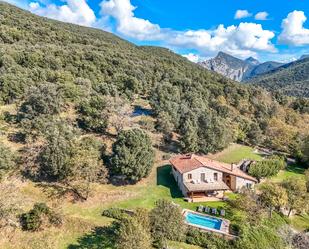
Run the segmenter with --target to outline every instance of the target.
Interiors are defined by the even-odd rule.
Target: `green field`
[[[289,178],[290,177],[295,177],[304,178],[304,173],[305,169],[302,167],[296,164],[292,165],[288,165],[286,169],[279,172],[277,176],[271,178],[272,181],[277,182],[281,182],[285,179]]]
[[[259,153],[255,152],[255,149],[251,147],[237,144],[233,144],[224,150],[223,151],[211,156],[213,159],[224,162],[229,163],[237,163],[244,159],[246,159],[257,160],[257,161],[262,159],[262,157]]]

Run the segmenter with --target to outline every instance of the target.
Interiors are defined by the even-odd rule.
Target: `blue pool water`
[[[187,223],[204,227],[213,229],[220,230],[221,225],[222,221],[223,220],[219,219],[202,215],[201,215],[194,213],[188,212],[185,217],[187,222]]]

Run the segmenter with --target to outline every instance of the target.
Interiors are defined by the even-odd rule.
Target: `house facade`
[[[245,173],[235,164],[228,164],[209,159],[210,158],[194,155],[179,155],[169,159],[172,166],[172,173],[183,195],[192,199],[206,197],[212,197],[223,198],[225,191],[237,191],[243,188],[251,188],[257,181],[257,179]]]

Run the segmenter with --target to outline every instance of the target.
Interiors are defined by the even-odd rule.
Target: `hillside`
[[[0,102],[7,104],[13,103],[20,106],[29,94],[29,87],[57,88],[47,91],[59,91],[53,94],[63,97],[62,110],[69,106],[76,112],[78,124],[85,126],[85,115],[94,115],[85,113],[80,105],[90,101],[89,105],[98,98],[120,96],[122,100],[130,102],[142,98],[150,105],[156,118],[156,129],[166,134],[173,132],[179,133],[183,150],[199,151],[206,153],[219,150],[227,146],[231,142],[239,140],[244,141],[255,140],[249,137],[251,132],[266,134],[268,121],[277,114],[273,112],[278,109],[278,118],[285,122],[281,114],[285,112],[286,106],[280,106],[266,91],[234,82],[218,74],[209,71],[166,49],[157,47],[139,47],[107,32],[95,29],[77,26],[43,18],[4,3],[0,3],[0,42]],[[221,53],[218,55],[236,66],[245,64],[256,65],[257,60],[249,59],[246,63],[239,59],[237,64],[233,57]],[[92,127],[91,131],[102,132],[102,128]],[[207,143],[197,140],[198,137],[207,139]],[[102,111],[99,106],[95,106],[97,112]],[[194,126],[195,131],[191,130],[189,124]],[[193,136],[190,142],[188,136]],[[47,90],[37,89],[38,92]],[[87,130],[90,128],[79,126]]]
[[[262,87],[270,91],[278,91],[291,96],[305,97],[309,97],[309,58],[303,55],[302,59],[296,61],[282,66],[269,72],[253,78],[249,80],[249,82]]]
[[[59,22],[42,18],[4,3],[1,3],[0,18],[1,29],[0,33],[1,49],[1,90],[0,99],[5,103],[9,103],[21,97],[26,88],[39,82],[50,81],[57,81],[58,76],[64,78],[62,84],[66,86],[71,82],[79,78],[91,80],[93,88],[99,88],[106,84],[111,84],[122,90],[134,86],[125,86],[127,78],[136,80],[141,86],[140,91],[144,94],[148,93],[155,82],[172,77],[191,77],[200,73],[202,78],[217,82],[221,77],[203,71],[182,57],[161,48],[155,48],[164,52],[160,55],[154,55],[152,51],[138,47],[111,34],[103,31]],[[38,76],[37,70],[42,71]],[[47,75],[49,71],[52,75]]]
[[[255,77],[262,74],[266,73],[275,69],[285,64],[283,63],[272,61],[267,61],[269,62],[265,62],[258,65],[251,71],[249,79],[250,78]]]

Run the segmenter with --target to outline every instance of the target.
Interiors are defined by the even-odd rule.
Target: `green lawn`
[[[251,147],[237,144],[233,144],[226,149],[212,156],[213,159],[224,162],[229,163],[237,163],[244,159],[259,160],[263,159],[261,155],[255,152],[255,151],[256,150]]]
[[[281,182],[286,179],[290,177],[295,177],[304,178],[304,173],[305,169],[303,167],[299,167],[301,166],[294,164],[296,165],[288,165],[286,169],[279,172],[277,176],[271,178],[272,181],[277,182]]]
[[[202,248],[197,246],[186,244],[187,243],[175,242],[172,241],[168,243],[169,248],[172,249],[202,249]]]
[[[138,197],[117,203],[112,205],[118,207],[122,208],[133,209],[137,207],[142,207],[150,209],[154,207],[156,200],[163,198],[168,199],[179,205],[184,208],[194,210],[200,205],[206,205],[210,207],[218,208],[222,208],[226,206],[226,203],[222,201],[215,202],[199,203],[190,203],[183,200],[183,196],[179,189],[175,180],[171,173],[171,167],[168,165],[167,165],[157,168],[156,180],[156,184],[147,186],[137,190],[140,191]]]
[[[291,223],[294,228],[300,231],[308,231],[309,229],[309,214],[306,214],[302,215],[295,215],[295,216],[291,218]]]

